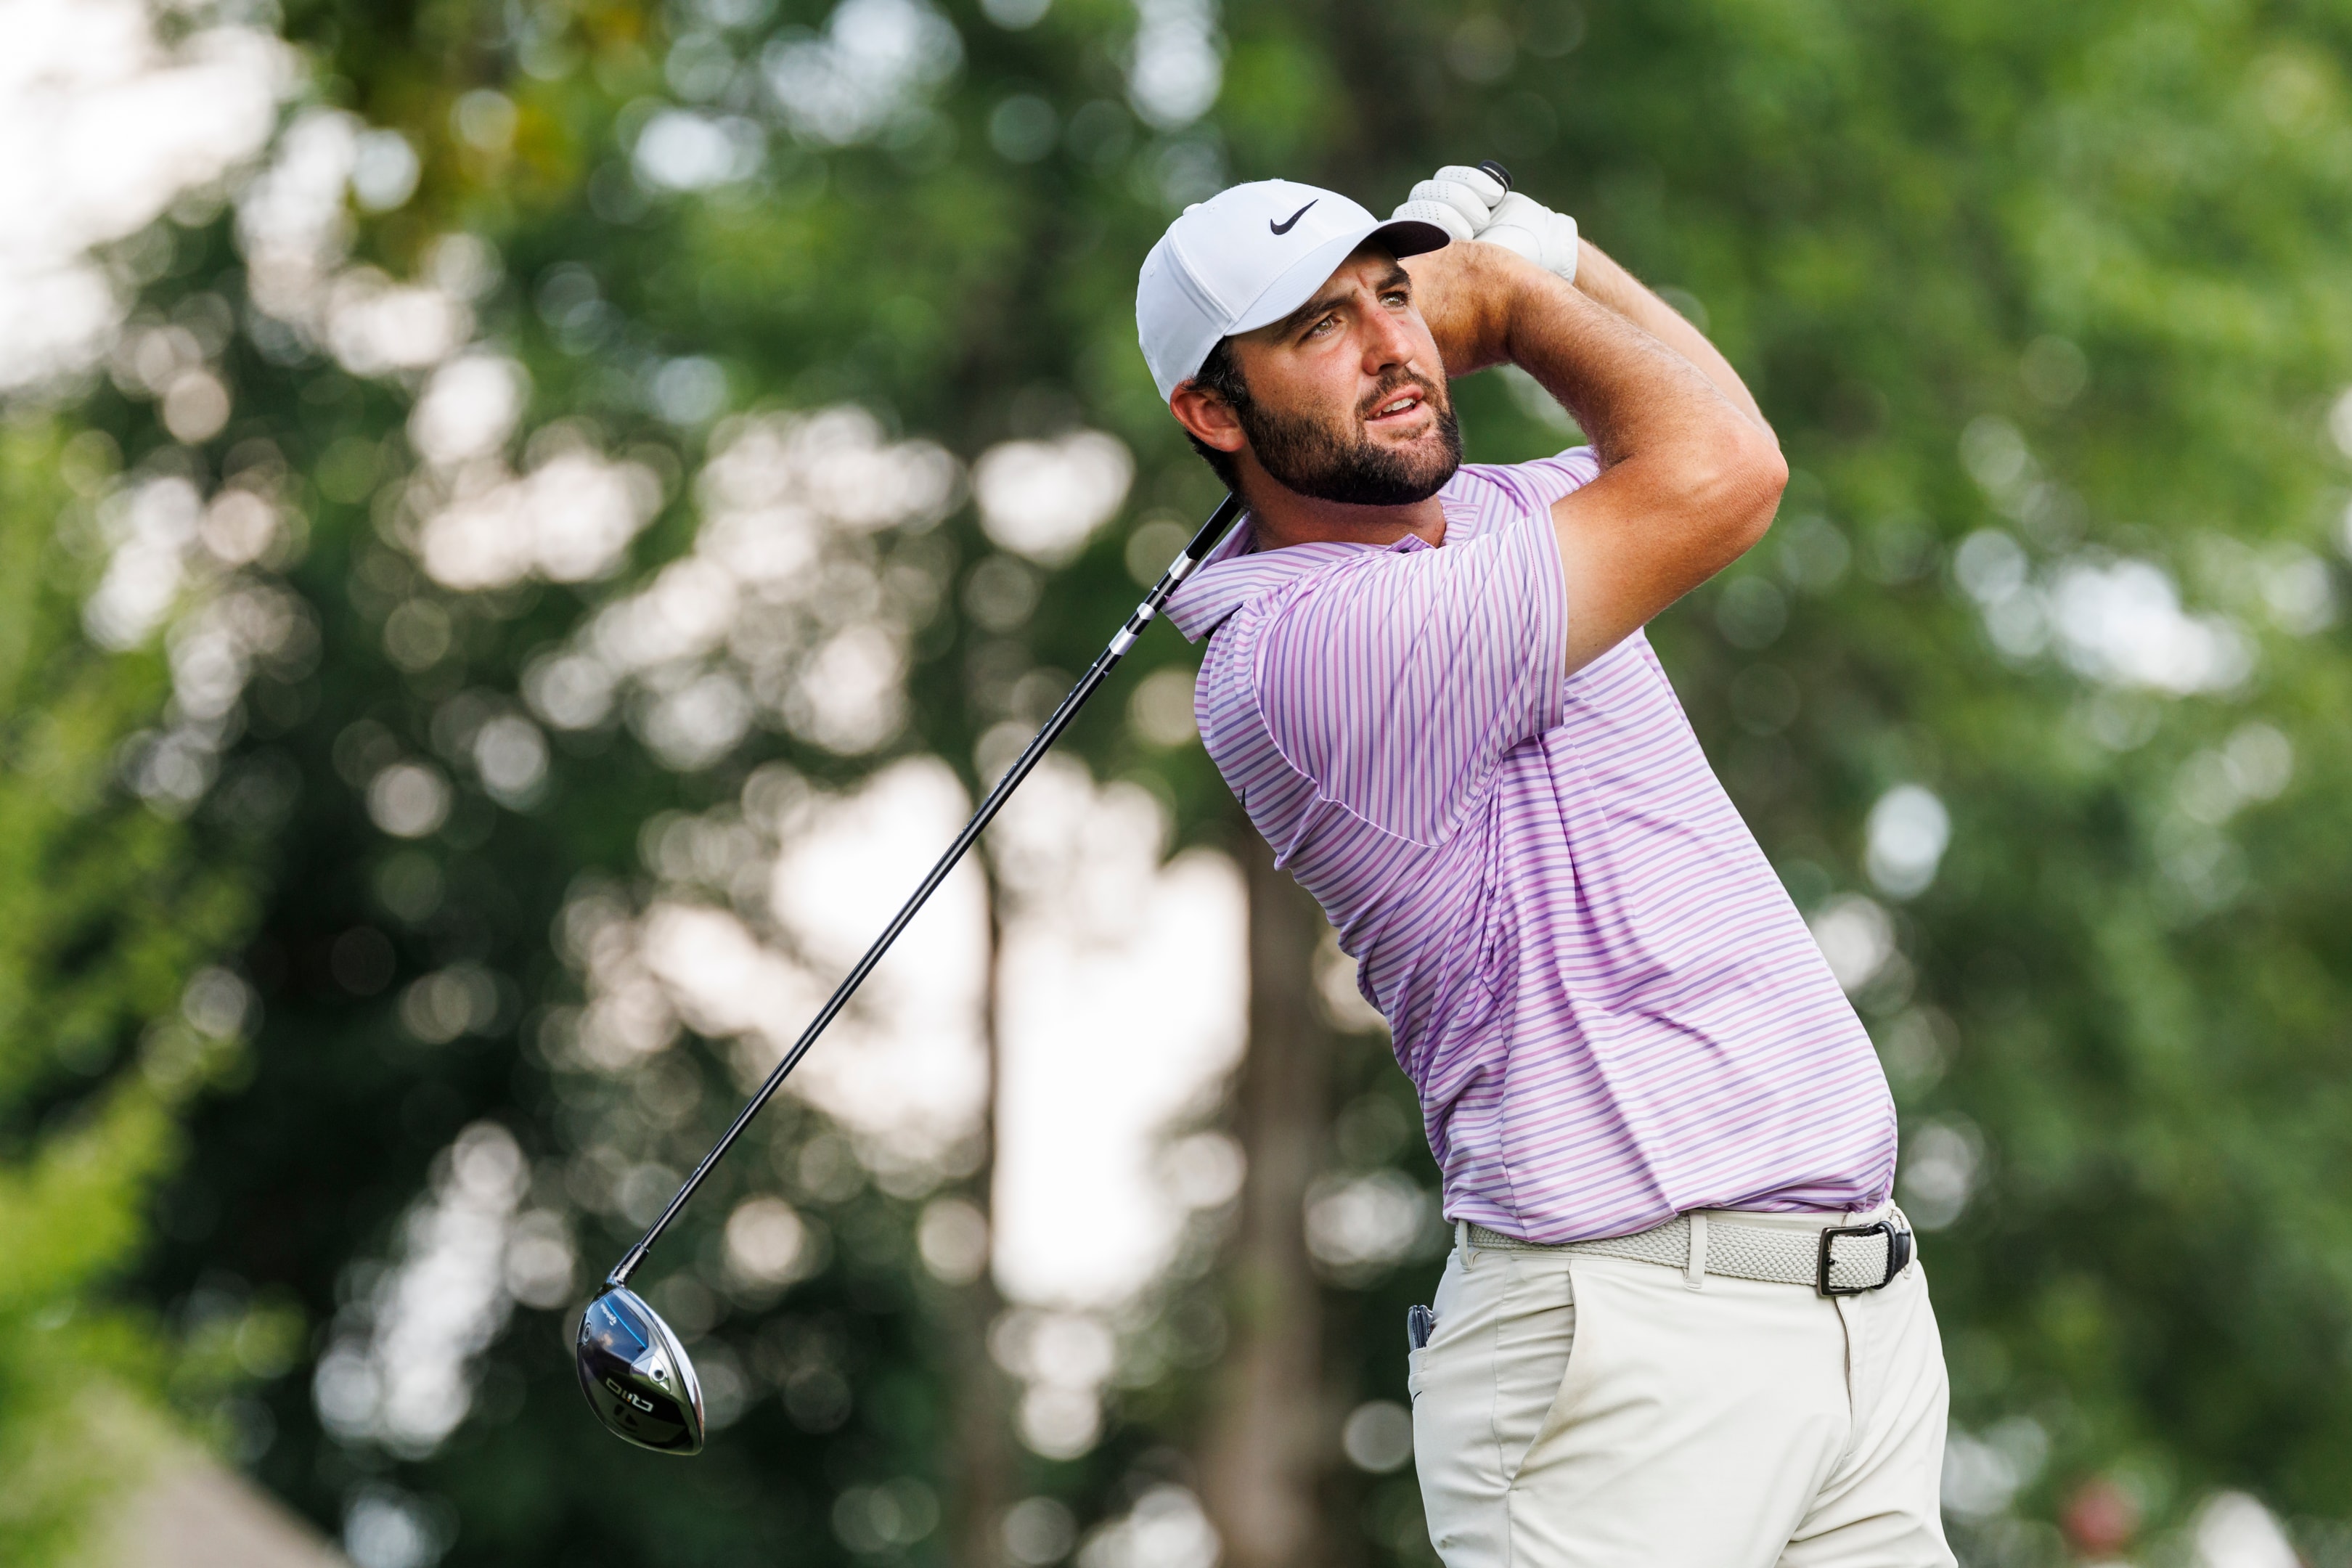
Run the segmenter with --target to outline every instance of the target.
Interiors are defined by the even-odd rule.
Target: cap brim
[[[1440,248],[1451,243],[1451,236],[1436,225],[1416,219],[1390,219],[1328,239],[1300,258],[1261,293],[1237,318],[1227,335],[1236,335],[1276,322],[1308,302],[1347,258],[1370,240],[1384,240],[1393,255],[1402,258]]]

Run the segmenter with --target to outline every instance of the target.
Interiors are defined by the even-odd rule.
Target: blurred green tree
[[[119,769],[155,765],[168,684],[162,658],[96,648],[81,629],[83,597],[97,585],[108,532],[129,520],[98,515],[89,500],[111,475],[111,446],[37,416],[0,424],[0,1243],[10,1261],[0,1289],[0,1331],[14,1349],[0,1374],[0,1557],[30,1565],[77,1562],[114,1500],[137,1484],[162,1401],[176,1384],[196,1415],[225,1415],[216,1399],[240,1360],[275,1373],[291,1354],[284,1316],[227,1310],[190,1315],[183,1340],[121,1294],[146,1241],[156,1189],[183,1153],[180,1123],[192,1093],[240,1069],[254,999],[244,981],[210,963],[242,939],[251,916],[250,887],[205,852],[188,826],[155,813],[121,785]]]

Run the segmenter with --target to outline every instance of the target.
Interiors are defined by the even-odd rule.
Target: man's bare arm
[[[1551,508],[1565,575],[1569,622],[1567,668],[1571,671],[1597,658],[1752,546],[1769,525],[1788,474],[1777,443],[1761,419],[1734,403],[1684,356],[1623,314],[1500,247],[1459,244],[1408,259],[1417,303],[1454,376],[1507,360],[1523,367],[1576,416],[1603,461],[1603,474]]]
[[[1768,435],[1772,435],[1769,425],[1738,374],[1710,341],[1693,324],[1587,238],[1580,241],[1574,285],[1590,296],[1629,320],[1687,360],[1735,406]]]

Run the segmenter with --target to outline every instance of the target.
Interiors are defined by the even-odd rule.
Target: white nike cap
[[[1190,207],[1173,222],[1142,263],[1136,297],[1139,334],[1147,363],[1163,400],[1196,372],[1221,339],[1276,322],[1307,302],[1349,256],[1368,239],[1379,237],[1401,258],[1448,245],[1446,230],[1419,219],[1379,220],[1359,204],[1328,190],[1286,181],[1270,180],[1236,185]]]

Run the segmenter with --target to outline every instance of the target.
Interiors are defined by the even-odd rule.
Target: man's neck
[[[1293,492],[1260,469],[1246,475],[1242,492],[1251,513],[1254,548],[1262,552],[1311,542],[1343,542],[1389,546],[1412,534],[1436,547],[1444,543],[1446,518],[1435,495],[1417,503],[1397,506],[1357,505],[1327,501]]]

